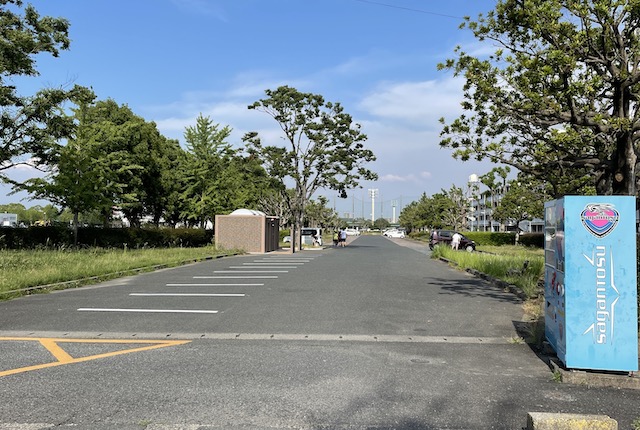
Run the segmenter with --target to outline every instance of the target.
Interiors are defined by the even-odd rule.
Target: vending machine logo
[[[617,225],[619,220],[619,213],[615,208],[613,204],[605,203],[592,203],[585,206],[581,214],[581,219],[584,226],[590,233],[598,238],[604,237],[613,231]]]
[[[616,305],[620,298],[620,293],[616,285],[614,274],[614,264],[613,251],[611,248],[608,256],[605,246],[597,245],[590,255],[582,254],[594,270],[594,284],[590,287],[595,293],[594,298],[593,321],[591,325],[584,331],[583,336],[590,332],[593,337],[595,343],[600,344],[612,343],[614,339],[615,325],[615,315]]]

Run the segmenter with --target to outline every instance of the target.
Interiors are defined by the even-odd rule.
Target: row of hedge
[[[470,239],[476,242],[477,245],[492,246],[512,245],[515,244],[516,237],[515,233],[503,232],[470,232],[466,231],[462,233]],[[518,243],[524,246],[528,246],[542,248],[544,247],[544,234],[540,233],[526,233],[520,235],[518,239]],[[418,240],[429,241],[430,232],[426,231],[415,231],[410,233],[410,237]]]
[[[509,232],[464,232],[464,235],[470,239],[474,240],[478,245],[493,246],[512,245],[516,243],[516,234]],[[528,246],[540,248],[544,247],[544,233],[522,233],[518,239],[518,243],[524,246]]]
[[[206,246],[213,243],[213,231],[201,229],[139,228],[110,228],[82,227],[78,230],[78,247],[129,248],[194,247]],[[25,249],[70,247],[74,246],[74,235],[73,230],[65,226],[48,226],[44,227],[14,228],[0,228],[0,249]]]

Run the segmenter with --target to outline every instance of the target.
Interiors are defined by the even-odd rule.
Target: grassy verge
[[[480,247],[478,252],[471,253],[460,251],[455,251],[448,247],[439,246],[434,249],[432,255],[436,258],[442,257],[454,262],[463,269],[471,268],[497,279],[500,279],[521,289],[527,297],[536,297],[540,292],[538,284],[544,272],[544,251],[540,249],[527,248],[519,246],[502,246],[496,247],[488,246]],[[525,260],[530,261],[527,269],[522,273],[515,273],[523,267]]]
[[[143,249],[129,250],[107,249],[69,250],[0,250],[0,300],[11,298],[27,294],[35,287],[73,281],[79,281],[68,284],[67,287],[75,287],[107,279],[111,279],[139,271],[149,271],[159,266],[170,267],[211,257],[234,253],[229,251],[219,251],[212,247],[194,248]]]

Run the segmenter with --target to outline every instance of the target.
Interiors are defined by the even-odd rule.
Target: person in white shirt
[[[459,233],[455,232],[452,237],[452,241],[451,243],[452,249],[458,250],[461,240],[461,236]]]

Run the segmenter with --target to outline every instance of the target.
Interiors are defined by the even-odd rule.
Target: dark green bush
[[[470,239],[475,241],[477,245],[482,246],[492,246],[511,245],[515,244],[515,233],[493,232],[464,232],[464,235]]]
[[[290,229],[283,229],[279,231],[279,238],[280,242],[282,242],[284,237],[290,235]]]
[[[411,231],[413,232],[409,233],[409,237],[416,239],[416,240],[427,241],[429,240],[430,234],[428,231]]]
[[[108,228],[84,227],[78,229],[78,245],[84,247],[121,248],[168,247],[197,247],[213,243],[213,231],[201,229],[139,228]],[[10,249],[31,249],[41,247],[70,247],[74,244],[73,230],[66,226],[51,226],[47,227],[31,227],[24,229],[0,229],[0,247]]]
[[[544,248],[544,233],[527,233],[520,235],[519,242],[521,245],[539,248]]]
[[[56,247],[67,246],[73,243],[73,238],[72,231],[66,227],[50,226],[45,227],[13,228],[4,228],[0,230],[0,247],[10,249],[31,249],[39,247]]]

